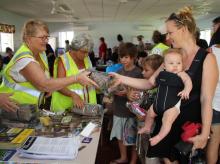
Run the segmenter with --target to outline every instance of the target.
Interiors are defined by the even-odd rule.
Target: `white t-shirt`
[[[10,71],[10,74],[15,81],[19,82],[23,82],[27,81],[23,75],[21,73],[20,75],[20,70],[21,70],[25,67],[31,62],[35,62],[37,61],[32,58],[21,58],[23,59],[19,59],[12,67]]]
[[[213,109],[215,109],[215,110],[220,112],[220,75],[219,78],[216,89],[212,105]],[[212,47],[211,46],[212,52],[216,57],[218,65],[218,69],[220,70],[220,48],[219,48],[214,45]]]

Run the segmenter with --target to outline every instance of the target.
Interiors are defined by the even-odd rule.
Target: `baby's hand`
[[[189,97],[190,91],[189,91],[185,89],[183,90],[182,91],[178,93],[178,96],[182,97],[180,98],[183,99],[189,99]]]

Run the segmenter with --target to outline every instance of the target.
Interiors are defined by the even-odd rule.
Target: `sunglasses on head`
[[[168,18],[167,20],[172,20],[176,21],[176,22],[181,24],[184,25],[184,23],[179,17],[179,16],[174,13],[172,13]]]

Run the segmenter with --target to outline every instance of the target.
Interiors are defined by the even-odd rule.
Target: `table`
[[[79,152],[77,158],[73,160],[39,160],[31,159],[19,158],[17,152],[10,160],[10,162],[27,163],[33,163],[54,164],[95,164],[96,155],[99,141],[101,129],[100,127],[99,130],[93,133],[92,133],[91,137],[93,138],[91,142],[88,144],[83,143],[80,145],[85,145],[86,147],[80,151]]]
[[[92,136],[92,140],[89,144],[83,143],[81,143],[81,146],[85,145],[86,147],[79,151],[77,158],[73,160],[38,160],[32,159],[20,158],[17,153],[8,161],[10,162],[27,163],[35,163],[52,164],[89,164],[94,164],[96,159],[96,155],[98,147],[100,136],[101,131],[101,127],[99,127],[95,129],[90,136],[91,138]],[[102,124],[102,116],[100,119]]]

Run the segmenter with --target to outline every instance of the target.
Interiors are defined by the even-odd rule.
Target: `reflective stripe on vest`
[[[2,80],[5,85],[10,88],[14,90],[21,91],[29,94],[33,96],[38,98],[40,94],[40,92],[34,89],[28,88],[24,86],[22,86],[16,83],[11,83],[4,77],[3,76],[3,80]]]
[[[77,93],[75,94],[82,95],[82,97],[84,93],[83,90],[79,89],[70,89],[71,91]]]
[[[74,83],[76,84],[72,84],[67,87],[70,91],[74,92],[81,97],[84,102],[95,104],[97,103],[96,96],[95,88],[93,87],[84,87],[78,83]],[[64,111],[66,109],[72,108],[74,104],[74,100],[70,97],[64,95],[58,92],[53,92],[52,97],[51,106],[51,110],[56,112],[60,111]],[[59,57],[63,65],[66,72],[66,77],[68,77],[79,74],[80,73],[76,64],[68,52]],[[85,57],[84,62],[86,70],[87,69],[92,67],[91,63],[88,57]],[[54,65],[56,72],[54,72],[55,77],[57,74],[57,70],[58,60],[56,60],[56,62]]]
[[[70,63],[69,63],[67,54],[65,53],[63,56],[64,61],[63,65],[64,64],[66,71],[70,70]]]
[[[29,55],[33,56],[33,54],[31,52],[27,51],[26,52],[22,52],[14,57],[12,60],[15,62],[15,61],[24,55]]]

